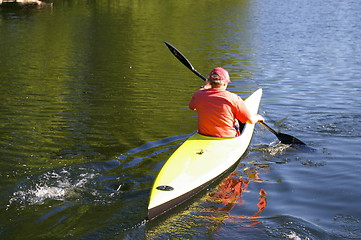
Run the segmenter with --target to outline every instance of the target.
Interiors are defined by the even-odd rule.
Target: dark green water
[[[336,1],[233,1],[156,1],[64,1],[56,0],[52,8],[34,9],[0,9],[0,239],[361,239],[359,200],[361,196],[360,186],[361,100],[361,47],[361,6],[356,0]],[[211,187],[184,206],[154,221],[145,221],[150,190],[154,179],[166,159],[196,128],[196,114],[186,108],[191,95],[203,82],[176,60],[162,42],[169,41],[186,55],[199,72],[206,74],[214,67],[221,66],[230,71],[232,82],[228,89],[244,97],[261,87],[264,91],[260,111],[272,127],[299,138],[308,144],[307,148],[292,148],[277,144],[274,135],[258,125],[249,150],[229,179],[242,179],[242,192],[225,205],[216,196],[225,192],[222,187],[227,180]],[[266,192],[266,208],[259,210],[262,190]]]

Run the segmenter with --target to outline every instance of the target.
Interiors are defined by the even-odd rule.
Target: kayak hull
[[[166,162],[160,171],[152,187],[148,210],[148,219],[152,219],[185,201],[203,189],[233,166],[247,150],[253,134],[254,128],[254,124],[245,123],[241,135],[234,138],[222,138],[206,136],[196,133],[187,139],[171,156]],[[253,113],[257,113],[262,94],[262,89],[259,89],[246,99],[245,103],[248,109]]]

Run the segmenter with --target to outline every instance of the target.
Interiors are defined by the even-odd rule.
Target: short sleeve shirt
[[[251,116],[242,99],[237,95],[226,90],[215,88],[210,88],[212,89],[199,90],[194,93],[188,107],[192,110],[197,110],[198,114],[198,132],[203,135],[226,138],[235,137],[238,135],[237,129],[235,127],[237,119],[243,123],[247,122]]]

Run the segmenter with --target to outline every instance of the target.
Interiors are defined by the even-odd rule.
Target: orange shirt
[[[223,90],[219,88],[210,88],[212,89],[199,90],[195,92],[189,104],[189,108],[192,110],[197,110],[198,114],[198,132],[203,135],[227,138],[239,136],[239,134],[235,126],[237,123],[237,119],[244,123],[248,121],[251,116],[242,99],[237,95],[226,90]]]

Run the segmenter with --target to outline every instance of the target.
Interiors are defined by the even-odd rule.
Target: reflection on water
[[[261,183],[264,181],[259,177],[258,170],[267,168],[266,166],[256,167],[253,160],[247,164],[253,167],[246,167],[230,174],[212,189],[208,189],[209,193],[204,193],[188,207],[187,204],[177,210],[175,214],[169,213],[167,217],[161,217],[161,220],[157,219],[149,224],[147,231],[147,238],[151,239],[164,238],[177,235],[188,236],[203,234],[216,233],[223,230],[221,226],[229,224],[238,224],[244,228],[250,228],[262,222],[262,212],[266,209],[268,193],[262,188],[258,190],[256,198],[252,199],[248,199],[249,203],[243,199],[244,194],[250,194],[249,185],[254,182]],[[249,210],[254,208],[256,209],[252,214]],[[234,213],[232,209],[237,208]],[[254,207],[250,206],[254,203]],[[242,214],[242,208],[244,211]]]
[[[54,0],[53,8],[18,11],[0,9],[0,239],[80,239],[150,239],[154,238],[205,239],[335,239],[359,238],[361,217],[359,211],[360,187],[360,92],[360,3],[356,0],[334,1],[288,1],[284,0],[222,1],[155,1],[80,1]],[[154,221],[145,221],[151,184],[166,159],[196,128],[196,114],[187,108],[190,95],[203,83],[170,54],[162,41],[168,41],[180,48],[202,74],[217,66],[228,68],[233,82],[228,88],[244,98],[260,86],[264,91],[260,109],[268,122],[306,142],[307,148],[296,148],[278,143],[274,135],[257,125],[250,150],[234,173],[225,177],[185,205]]]
[[[223,205],[213,210],[217,212],[230,212],[235,205],[242,205],[242,193],[247,191],[248,186],[251,181],[263,182],[258,177],[257,171],[248,169],[249,170],[245,170],[248,176],[245,181],[242,177],[237,177],[238,173],[236,172],[231,174],[224,180],[220,184],[217,188],[217,192],[210,193],[211,200],[209,201]],[[259,201],[257,204],[258,209],[256,213],[249,217],[243,216],[235,216],[228,214],[226,218],[231,220],[227,221],[235,221],[235,218],[257,218],[262,212],[266,207],[267,203],[266,199],[268,195],[264,189],[260,189],[259,194]],[[254,225],[258,223],[255,221]]]

